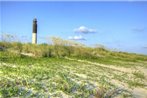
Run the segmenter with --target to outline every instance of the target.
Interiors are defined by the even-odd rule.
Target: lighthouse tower
[[[33,26],[32,39],[32,44],[37,44],[37,20],[36,17],[33,21]]]

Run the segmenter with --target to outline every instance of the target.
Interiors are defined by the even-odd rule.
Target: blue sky
[[[0,32],[3,33],[8,33],[16,36],[22,41],[27,42],[31,42],[32,30],[32,20],[36,17],[38,21],[38,42],[41,43],[48,42],[42,38],[54,36],[60,37],[64,39],[74,40],[85,44],[89,46],[92,46],[96,44],[101,44],[111,49],[116,49],[122,51],[132,52],[144,54],[147,54],[147,2],[103,2],[98,1],[88,2],[60,2],[51,2],[47,1],[41,2],[42,1],[36,2],[26,1],[20,2],[16,1],[12,2],[2,2],[1,0],[0,5]]]

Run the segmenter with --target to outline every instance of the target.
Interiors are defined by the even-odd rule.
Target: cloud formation
[[[145,46],[141,48],[146,49],[147,49],[147,46]]]
[[[72,40],[86,40],[83,36],[79,35],[81,36],[69,36],[68,40],[69,39]]]
[[[95,33],[97,31],[94,29],[88,28],[84,26],[80,26],[79,28],[74,29],[74,32],[87,34],[90,33]]]
[[[135,32],[142,32],[146,29],[144,28],[133,28],[132,30]]]

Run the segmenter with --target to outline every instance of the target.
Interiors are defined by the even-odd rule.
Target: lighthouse
[[[32,44],[37,44],[37,19],[35,19],[37,18],[33,19],[33,26],[32,39]]]

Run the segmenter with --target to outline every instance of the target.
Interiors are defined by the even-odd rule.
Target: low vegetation
[[[122,52],[117,52],[111,51],[101,47],[97,47],[93,48],[77,43],[70,41],[65,40],[58,38],[52,38],[52,44],[39,44],[37,45],[29,43],[25,43],[2,41],[0,43],[0,97],[5,98],[13,97],[38,98],[116,98],[114,97],[121,98],[132,98],[136,97],[145,98],[147,95],[147,72],[146,74],[147,66],[147,56],[143,55],[133,54]]]

